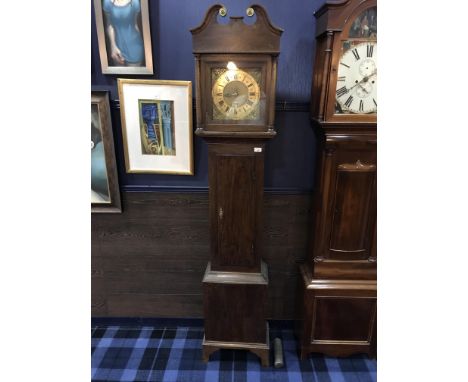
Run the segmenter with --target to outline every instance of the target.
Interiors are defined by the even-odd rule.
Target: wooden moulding
[[[265,343],[254,343],[234,342],[212,341],[206,340],[204,336],[203,341],[203,361],[208,362],[211,354],[218,350],[223,349],[234,349],[245,350],[250,351],[258,356],[261,360],[261,364],[264,368],[269,366],[269,351],[270,347],[269,332],[269,326],[267,321],[266,326],[266,338]]]
[[[266,263],[263,261],[261,261],[261,272],[257,273],[228,271],[211,271],[211,262],[208,263],[203,279],[203,283],[218,283],[241,284],[251,284],[268,285],[268,271]]]
[[[264,131],[257,131],[253,132],[245,131],[208,131],[202,128],[196,128],[195,134],[201,137],[209,139],[212,138],[226,138],[249,139],[268,139],[276,137],[276,131],[272,130]]]
[[[220,4],[215,4],[207,12],[201,25],[191,30],[193,37],[193,52],[197,54],[202,53],[246,53],[279,54],[280,50],[280,38],[283,30],[273,25],[270,20],[264,8],[259,5],[252,5],[256,15],[257,19],[255,23],[250,25],[243,22],[243,17],[229,17],[229,22],[226,24],[220,24],[217,20],[219,10],[224,6]]]
[[[372,292],[377,291],[377,284],[376,280],[363,280],[321,279],[313,279],[308,264],[300,265],[300,271],[304,284],[305,289],[310,290],[362,290]]]

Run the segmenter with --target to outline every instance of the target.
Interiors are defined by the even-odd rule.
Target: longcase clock
[[[316,55],[314,69],[311,108],[311,115],[320,143],[311,233],[311,246],[306,262],[300,267],[299,304],[300,317],[299,324],[301,358],[305,358],[309,352],[320,352],[335,356],[344,356],[360,352],[374,356],[376,347],[376,294],[377,290],[376,253],[377,110],[377,6],[375,0],[336,0],[326,2],[316,13]]]
[[[211,353],[221,348],[250,350],[259,356],[263,366],[269,365],[269,334],[266,318],[267,306],[268,272],[266,263],[262,261],[262,247],[260,236],[262,225],[263,182],[265,142],[275,136],[274,115],[276,75],[282,30],[272,25],[263,7],[254,5],[247,9],[247,17],[256,16],[255,23],[246,23],[243,17],[229,17],[228,22],[220,22],[221,17],[226,17],[227,10],[221,5],[214,5],[208,11],[202,24],[191,31],[193,36],[193,49],[196,65],[196,101],[197,135],[205,139],[208,145],[209,161],[209,183],[210,259],[203,280],[205,335],[203,342],[203,357],[207,362]]]

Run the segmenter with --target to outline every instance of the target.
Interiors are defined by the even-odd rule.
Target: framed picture
[[[151,43],[149,20],[148,0],[94,0],[95,15],[101,65],[103,74],[153,74],[152,50]]]
[[[121,203],[118,182],[116,161],[110,113],[109,101],[107,92],[91,92],[91,212],[121,212]]]
[[[118,78],[118,86],[126,168],[128,173],[154,173],[188,175],[193,175],[192,120],[192,89],[190,81],[173,81],[122,79]]]

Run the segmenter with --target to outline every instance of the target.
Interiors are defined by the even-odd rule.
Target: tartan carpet
[[[277,369],[272,366],[265,368],[261,368],[259,358],[250,352],[237,350],[221,350],[212,354],[208,363],[202,362],[202,353],[203,327],[195,326],[178,326],[116,325],[94,325],[92,329],[92,381],[147,381],[170,382],[275,382],[376,382],[376,362],[363,355],[359,355],[345,358],[336,358],[313,354],[306,360],[300,362],[297,352],[297,343],[291,329],[277,328],[270,328],[271,346],[275,337],[282,338],[285,367]],[[273,365],[273,350],[271,348],[270,357],[271,365]]]

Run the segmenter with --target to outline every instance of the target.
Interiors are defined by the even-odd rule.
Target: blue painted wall
[[[245,9],[253,3],[262,4],[267,10],[271,20],[275,25],[284,29],[279,60],[277,88],[277,101],[309,103],[315,42],[315,19],[313,14],[326,0],[225,0],[221,2],[228,8],[228,15],[245,15]],[[155,72],[154,76],[121,76],[132,78],[145,78],[194,81],[194,62],[190,29],[200,24],[208,8],[217,2],[210,0],[149,0],[151,32],[153,49],[153,60]],[[265,188],[271,190],[281,190],[294,192],[311,190],[313,186],[313,178],[315,166],[315,136],[310,125],[308,112],[300,111],[278,111],[275,123],[278,134],[267,146],[265,166]],[[136,189],[177,188],[204,189],[208,186],[207,167],[207,146],[200,138],[195,137],[194,144],[195,176],[184,176],[149,174],[125,174],[119,110],[113,107],[112,114],[120,184],[123,188],[129,190]],[[102,75],[94,17],[94,9],[92,9],[91,77],[93,90],[108,90],[112,100],[117,99],[116,75]]]

